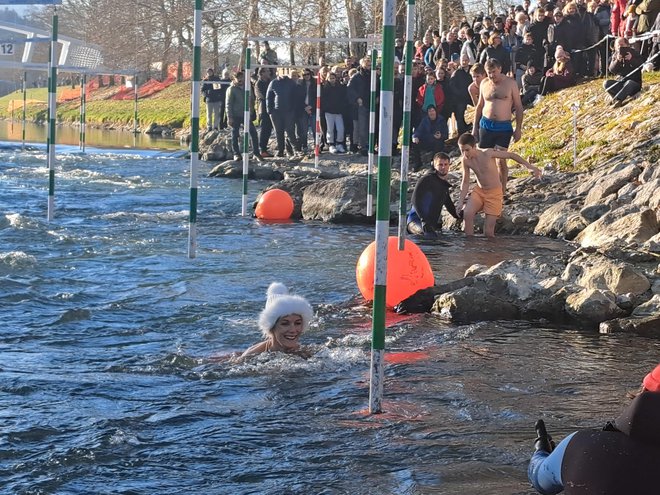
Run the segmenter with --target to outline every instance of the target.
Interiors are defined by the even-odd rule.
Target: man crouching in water
[[[485,71],[488,77],[484,79],[479,88],[479,97],[475,110],[473,129],[473,134],[478,143],[480,148],[493,148],[508,149],[512,135],[514,142],[520,141],[523,121],[523,107],[517,84],[514,79],[502,73],[501,63],[496,59],[490,58],[484,65]],[[497,164],[503,192],[506,193],[508,174],[506,159],[498,159]],[[516,123],[515,131],[511,123],[512,109],[515,111]]]
[[[483,149],[477,148],[475,137],[469,133],[463,133],[458,140],[458,145],[461,152],[463,174],[460,194],[456,208],[460,212],[463,208],[464,226],[464,232],[469,236],[474,235],[474,218],[477,213],[483,210],[485,214],[484,233],[487,237],[494,237],[496,220],[501,214],[503,207],[503,190],[497,166],[496,159],[511,159],[530,169],[536,178],[541,178],[541,171],[516,153],[494,149]],[[477,184],[474,188],[464,208],[463,203],[469,191],[471,169],[475,173]]]

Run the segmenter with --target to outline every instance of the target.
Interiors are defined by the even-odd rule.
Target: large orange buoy
[[[260,219],[269,220],[285,220],[290,218],[294,208],[294,204],[292,199],[288,192],[280,189],[272,189],[267,191],[261,196],[255,209],[255,216]]]
[[[434,286],[434,277],[429,263],[425,255],[416,244],[406,239],[403,252],[398,250],[398,238],[391,236],[388,240],[388,245],[386,303],[387,307],[393,307],[419,290]],[[374,241],[364,250],[358,260],[356,268],[356,277],[359,290],[365,299],[372,301],[374,296],[374,270],[376,245]]]

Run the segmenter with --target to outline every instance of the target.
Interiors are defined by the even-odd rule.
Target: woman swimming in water
[[[266,306],[259,316],[259,325],[265,340],[252,346],[241,355],[242,358],[266,352],[281,352],[297,354],[308,358],[308,353],[301,349],[299,338],[308,328],[313,315],[312,307],[305,298],[295,295],[290,295],[286,286],[278,282],[272,282],[268,289]]]

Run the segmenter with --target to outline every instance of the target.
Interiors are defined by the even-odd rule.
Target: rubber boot
[[[549,453],[554,450],[555,445],[550,436],[547,432],[544,421],[540,418],[535,425],[535,429],[537,434],[537,438],[535,440],[534,447],[535,451],[541,450]]]

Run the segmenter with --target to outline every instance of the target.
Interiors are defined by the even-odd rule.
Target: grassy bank
[[[660,73],[644,73],[644,89],[640,96],[618,109],[612,109],[602,88],[602,80],[593,80],[545,97],[536,106],[525,111],[523,138],[511,148],[526,157],[533,163],[540,165],[550,164],[558,169],[569,170],[573,169],[573,105],[578,103],[577,120],[578,133],[577,148],[579,169],[588,169],[600,161],[621,153],[633,143],[638,143],[636,150],[646,154],[651,163],[660,159],[660,150],[657,145],[646,144],[660,133],[660,117],[657,111],[660,99]],[[139,100],[138,111],[140,126],[144,129],[153,123],[179,128],[190,127],[190,104],[191,82],[172,85],[160,92]],[[133,100],[114,100],[109,98],[119,91],[120,87],[106,87],[95,91],[87,100],[87,121],[89,125],[108,126],[132,126],[134,111]],[[47,90],[43,88],[28,89],[27,99],[39,101],[27,105],[27,120],[44,123],[47,118]],[[79,121],[79,100],[58,104],[58,121],[74,123]],[[12,117],[8,109],[11,100],[23,101],[21,91],[0,98],[0,118],[8,119]],[[20,119],[22,114],[20,108],[14,112],[14,119]],[[201,125],[205,125],[205,116],[202,110]]]
[[[179,128],[190,127],[190,104],[191,82],[174,84],[147,98],[140,99],[138,103],[138,116],[140,125],[143,129],[153,123]],[[134,100],[114,100],[109,98],[118,91],[120,87],[110,87],[97,90],[87,98],[86,111],[87,124],[102,126],[106,125],[125,126],[132,125],[134,114]],[[36,122],[45,122],[47,118],[47,88],[31,88],[27,90],[26,100],[37,100],[28,103],[26,113],[26,120]],[[66,102],[59,103],[57,108],[58,122],[71,123],[79,122],[80,116],[80,100]],[[23,97],[22,92],[18,91],[0,98],[0,118],[8,119],[12,117],[10,110],[10,101],[15,100],[22,102]],[[18,108],[14,112],[13,119],[20,119],[22,115],[22,109]]]

